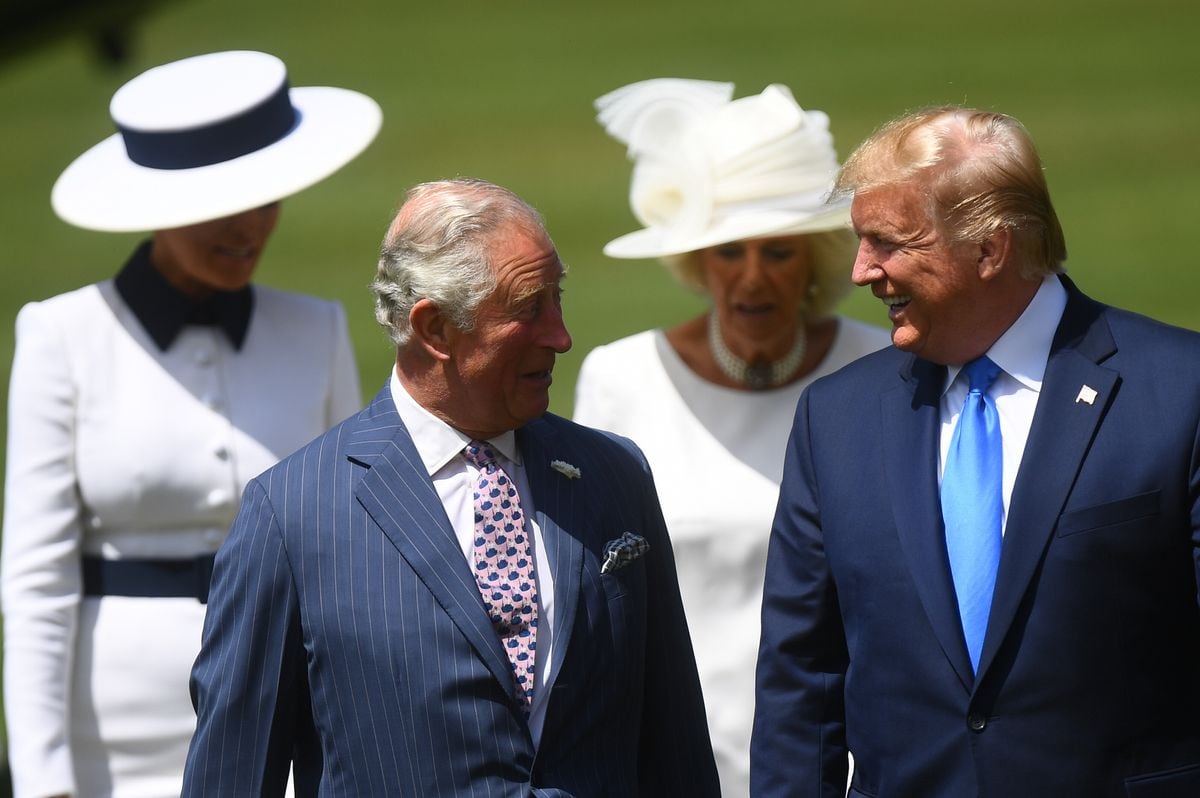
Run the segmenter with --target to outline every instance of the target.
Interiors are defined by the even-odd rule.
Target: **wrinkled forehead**
[[[899,228],[928,219],[931,211],[928,194],[921,182],[909,181],[882,184],[863,190],[856,191],[851,204],[851,223],[856,230],[873,229],[883,226]]]
[[[545,231],[539,228],[515,228],[496,238],[489,258],[493,266],[498,290],[512,298],[520,299],[548,289],[556,288],[564,278],[566,270],[551,239]]]
[[[557,291],[566,277],[566,267],[556,255],[546,261],[539,273],[528,275],[528,279],[520,279],[513,287],[513,301],[518,302],[540,293]]]

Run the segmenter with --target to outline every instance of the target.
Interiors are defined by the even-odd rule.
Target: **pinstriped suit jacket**
[[[218,554],[203,643],[191,680],[199,718],[185,773],[185,797],[281,795],[293,759],[298,796],[539,796],[543,798],[718,795],[717,778],[669,543],[647,465],[635,445],[548,414],[517,431],[533,501],[555,574],[555,676],[540,746],[535,750],[516,703],[509,666],[445,512],[385,387],[369,407],[250,482],[228,541]],[[649,553],[617,572],[600,574],[604,544],[629,530],[650,542]],[[557,458],[578,466],[582,478],[570,479],[548,467]]]

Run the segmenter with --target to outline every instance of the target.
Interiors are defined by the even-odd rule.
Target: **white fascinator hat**
[[[109,111],[118,131],[76,158],[59,177],[51,193],[52,208],[64,221],[83,228],[114,232],[152,231],[199,223],[246,211],[282,199],[326,178],[363,151],[376,135],[382,122],[381,108],[370,98],[355,91],[329,87],[290,88],[284,62],[269,54],[251,51],[226,51],[195,56],[153,68],[128,81],[113,96]]]
[[[645,228],[616,238],[605,246],[604,253],[615,258],[654,258],[682,254],[710,246],[755,237],[809,233],[845,228],[849,218],[849,199],[828,200],[839,167],[826,113],[801,109],[785,85],[771,84],[760,94],[734,100],[732,83],[666,78],[632,83],[595,100],[599,120],[609,134],[626,145],[634,165],[630,193],[631,210]]]

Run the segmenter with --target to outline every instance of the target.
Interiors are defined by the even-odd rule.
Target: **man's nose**
[[[544,345],[552,349],[557,353],[561,354],[570,350],[573,342],[565,323],[561,307],[554,307],[546,321],[546,326],[543,337]]]
[[[882,275],[882,271],[878,265],[871,248],[866,240],[859,243],[854,263],[851,277],[854,284],[860,286],[866,286],[879,279]]]

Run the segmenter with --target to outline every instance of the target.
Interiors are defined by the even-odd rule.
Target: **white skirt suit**
[[[17,798],[68,793],[77,796],[177,797],[195,718],[188,691],[189,671],[198,652],[205,606],[197,597],[83,596],[82,562],[122,560],[186,560],[212,554],[226,537],[246,481],[360,407],[359,383],[343,311],[336,303],[254,286],[253,307],[240,351],[221,327],[185,325],[166,349],[160,349],[110,280],[23,307],[17,319],[17,342],[11,378],[2,570],[6,707],[11,764]]]
[[[630,437],[641,447],[651,466],[674,551],[683,601],[695,652],[723,797],[746,798],[749,790],[749,746],[754,707],[754,689],[766,555],[783,467],[784,450],[799,396],[806,386],[857,358],[888,345],[890,335],[884,330],[839,316],[837,337],[825,358],[808,376],[785,386],[751,393],[712,384],[695,374],[674,351],[662,330],[646,331],[597,348],[586,356],[578,377],[574,420]]]

